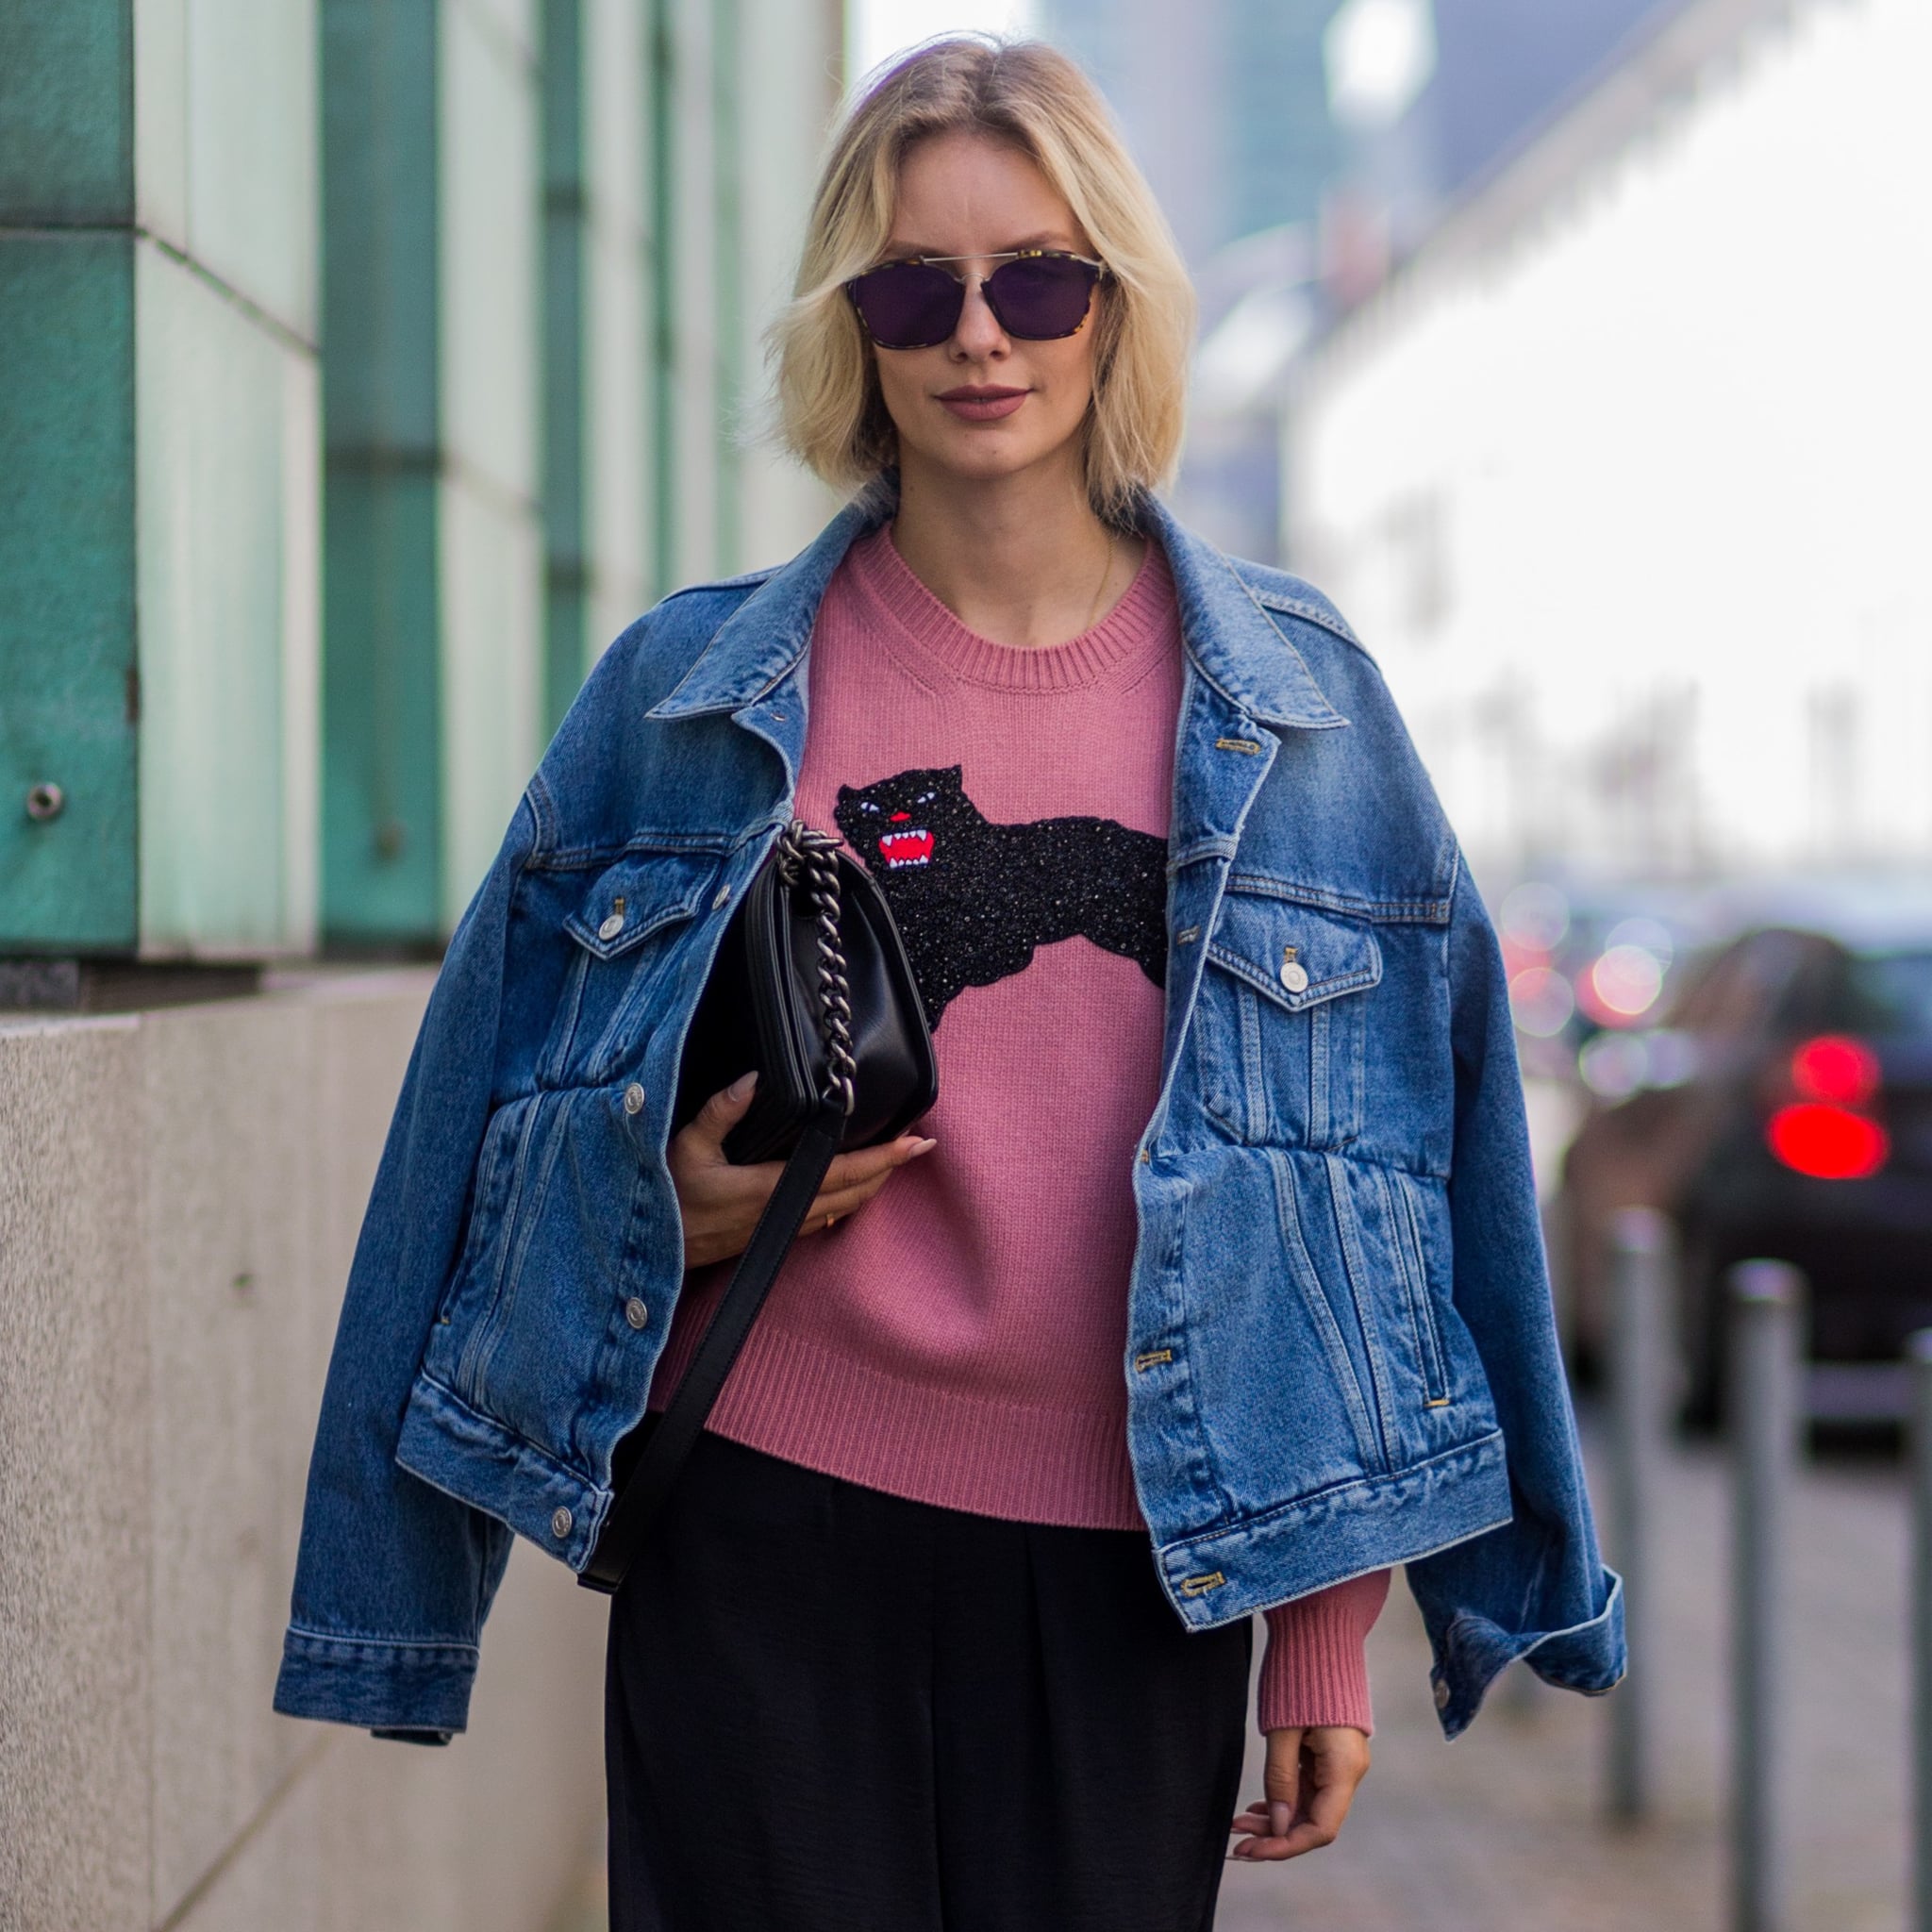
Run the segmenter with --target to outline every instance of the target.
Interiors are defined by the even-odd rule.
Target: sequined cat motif
[[[985,818],[963,791],[960,764],[907,771],[861,788],[841,785],[834,817],[841,832],[876,877],[905,942],[931,1025],[937,1027],[945,1006],[964,986],[985,986],[1024,969],[1038,946],[1077,936],[1137,961],[1156,985],[1165,984],[1165,840],[1108,819],[1075,815],[1001,824]]]

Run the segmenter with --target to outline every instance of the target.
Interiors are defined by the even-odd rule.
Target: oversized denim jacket
[[[1465,862],[1376,668],[1330,603],[1296,577],[1223,556],[1147,497],[1140,515],[1171,561],[1186,648],[1172,789],[1162,1080],[1131,1164],[1137,1224],[1124,1362],[1131,1460],[1158,1576],[1179,1619],[1208,1628],[1374,1569],[1403,1562],[1433,1642],[1435,1700],[1447,1736],[1469,1724],[1491,1678],[1519,1656],[1548,1682],[1598,1693],[1624,1671],[1620,1582],[1600,1561],[1554,1324],[1500,951]],[[823,590],[850,542],[891,513],[889,474],[786,566],[675,593],[632,625],[600,659],[527,785],[497,856],[457,927],[413,1048],[354,1257],[319,1417],[275,1709],[436,1742],[463,1728],[484,1621],[516,1532],[577,1571],[611,1507],[612,1445],[641,1415],[684,1274],[680,1216],[665,1157],[681,1041],[732,907],[788,819],[807,731],[808,640]]]

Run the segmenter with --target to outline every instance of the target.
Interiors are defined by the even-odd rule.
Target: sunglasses
[[[1027,249],[985,258],[1003,262],[990,275],[978,277],[986,302],[1005,333],[1021,341],[1060,340],[1077,333],[1087,317],[1094,286],[1108,272],[1105,263],[1064,251]],[[844,284],[871,341],[881,349],[911,349],[938,345],[952,338],[963,309],[968,279],[936,264],[975,258],[963,257],[918,258],[882,264]]]

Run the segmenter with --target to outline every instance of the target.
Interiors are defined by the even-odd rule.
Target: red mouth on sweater
[[[878,841],[878,848],[889,868],[926,864],[931,858],[934,842],[933,836],[928,829],[920,828],[882,833]]]

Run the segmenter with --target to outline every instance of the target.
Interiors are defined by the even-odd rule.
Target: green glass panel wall
[[[323,738],[323,923],[330,941],[432,944],[437,940],[441,833],[438,529],[436,192],[437,0],[322,0],[325,520]]]
[[[0,494],[0,951],[254,958],[305,948],[311,939],[318,507],[315,419],[313,14],[306,0],[261,10],[245,0],[0,2],[0,474],[25,486]],[[59,812],[36,819],[25,808],[30,787],[58,786]]]
[[[711,0],[711,91],[712,138],[715,156],[714,234],[717,447],[713,507],[715,567],[725,574],[742,568],[741,502],[743,486],[741,446],[745,431],[746,383],[742,356],[742,212],[740,188],[743,136],[740,119],[740,77],[742,55],[737,0]]]
[[[139,869],[142,950],[150,955],[260,956],[308,949],[313,940],[319,490],[318,400],[314,355],[263,325],[211,279],[144,240],[136,250],[138,589],[142,688]]]
[[[0,7],[0,222],[8,225],[125,225],[133,209],[133,19],[128,0],[7,0]]]
[[[675,117],[677,72],[675,0],[649,0],[646,112],[649,144],[647,171],[650,258],[648,349],[651,451],[651,511],[650,550],[652,595],[660,597],[675,587],[679,532],[676,411],[675,408],[678,341],[675,263],[676,223]]]
[[[141,949],[147,957],[261,957],[308,951],[314,942],[321,516],[318,368],[317,42],[314,0],[145,0],[136,12],[136,302],[137,587],[141,679],[139,858]]]
[[[650,575],[650,266],[648,95],[652,55],[647,5],[587,5],[584,0],[546,0],[543,66],[545,228],[544,297],[545,724],[555,729],[595,657],[646,606]]]
[[[326,935],[339,945],[433,948],[452,927],[497,845],[541,744],[541,479],[538,474],[540,234],[536,9],[499,0],[323,0],[325,381],[327,493],[324,900]]]
[[[542,558],[540,404],[541,230],[538,8],[525,0],[442,0],[439,54],[438,357],[441,705],[438,747],[444,777],[440,923],[451,931],[496,851],[542,747]]]
[[[134,642],[134,341],[132,236],[103,231],[0,237],[0,459],[16,486],[0,490],[0,951],[131,949],[138,934],[135,858],[138,682]],[[31,787],[56,783],[65,801],[57,817],[36,819],[26,809]]]
[[[583,0],[542,0],[543,288],[542,326],[544,540],[545,543],[544,724],[553,732],[577,691],[586,663],[588,617],[585,509],[585,279],[589,240],[584,143]]]

